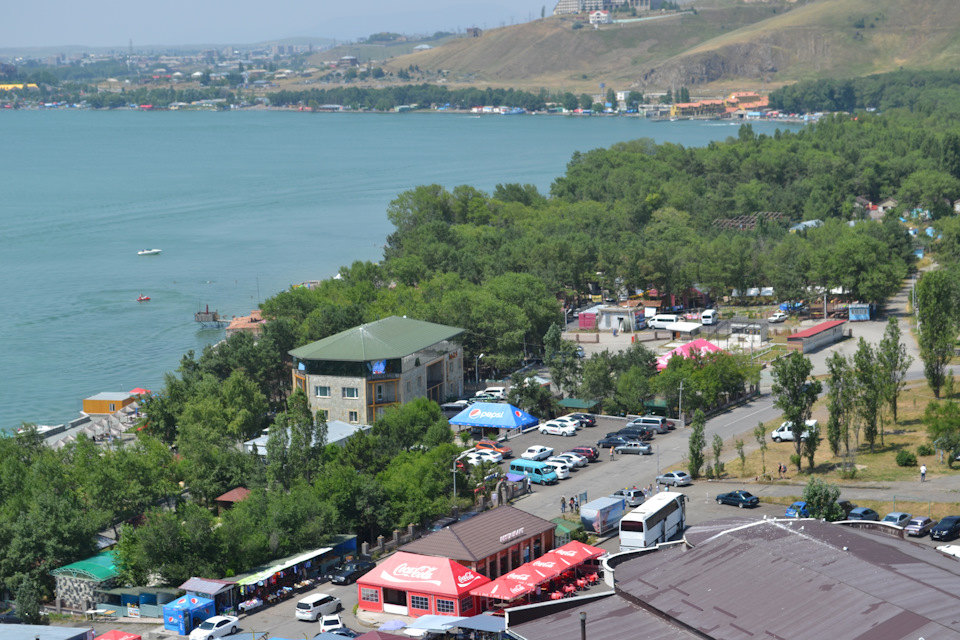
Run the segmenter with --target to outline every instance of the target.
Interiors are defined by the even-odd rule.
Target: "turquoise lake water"
[[[633,118],[504,117],[445,114],[309,114],[285,112],[104,112],[98,111],[0,111],[2,198],[0,202],[0,267],[4,277],[0,307],[5,340],[0,353],[0,430],[14,428],[23,421],[54,425],[76,418],[83,398],[100,392],[162,387],[163,372],[174,371],[182,354],[220,340],[224,331],[199,329],[192,317],[204,305],[226,316],[245,315],[260,301],[296,282],[332,277],[340,266],[358,260],[379,260],[390,227],[385,215],[387,204],[399,193],[420,184],[471,185],[490,192],[497,183],[532,183],[545,193],[574,153],[641,137],[695,146],[737,135],[737,126],[713,122],[654,122]],[[773,133],[777,125],[753,122],[756,133]],[[160,256],[137,256],[138,249],[162,248]],[[138,304],[139,293],[153,298]]]

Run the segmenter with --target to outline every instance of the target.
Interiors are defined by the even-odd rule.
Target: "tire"
[[[673,485],[675,488],[679,487],[679,483],[678,481],[674,481]]]
[[[541,435],[546,435],[546,431],[542,429],[539,430],[539,431]]]
[[[738,507],[741,509],[745,508],[744,507],[744,505],[741,501],[739,504],[738,502]]]
[[[783,442],[782,441],[780,437],[775,437],[774,436],[773,441],[777,443]]]
[[[717,504],[722,506],[723,505],[723,501],[719,499],[717,499]]]
[[[230,635],[234,635],[235,634],[239,631],[238,630],[236,626],[234,626],[231,628]]]

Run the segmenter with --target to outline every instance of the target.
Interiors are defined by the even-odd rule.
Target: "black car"
[[[646,427],[634,426],[630,426],[624,428],[617,432],[617,435],[623,436],[633,440],[648,440],[652,439],[654,435],[654,431]]]
[[[736,490],[731,492],[717,495],[716,500],[719,505],[729,505],[736,506],[740,508],[751,507],[756,507],[759,503],[759,498],[746,491],[740,490]]]
[[[960,516],[947,516],[939,521],[939,523],[930,530],[930,537],[934,540],[950,540],[956,538],[960,535]]]
[[[608,449],[611,447],[615,447],[625,445],[630,441],[633,440],[616,434],[609,434],[598,441],[596,446],[602,449]]]
[[[333,584],[349,584],[354,582],[360,577],[375,567],[376,563],[372,561],[362,560],[357,560],[348,562],[326,575]]]
[[[574,413],[569,416],[570,417],[577,420],[584,426],[587,427],[592,427],[596,426],[596,420],[595,416],[591,414],[581,413]]]

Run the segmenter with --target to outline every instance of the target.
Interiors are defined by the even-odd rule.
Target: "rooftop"
[[[355,327],[291,351],[291,355],[300,360],[350,361],[352,362],[402,358],[440,342],[451,339],[463,333],[463,329],[413,319],[391,316],[374,322]]]
[[[835,320],[821,323],[815,326],[796,333],[792,335],[788,336],[788,340],[807,338],[844,324],[846,320]]]
[[[51,574],[57,576],[63,576],[103,582],[118,575],[114,559],[114,551],[105,551],[95,556],[52,570]]]

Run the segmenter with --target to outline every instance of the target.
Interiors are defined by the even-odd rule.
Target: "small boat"
[[[149,301],[151,298],[148,296],[143,296],[142,294],[138,296],[137,301],[140,302],[145,301]]]
[[[162,250],[160,249],[143,249],[145,250],[138,251],[138,255],[144,256],[145,255],[159,255]]]

